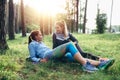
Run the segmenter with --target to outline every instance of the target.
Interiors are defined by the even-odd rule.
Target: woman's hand
[[[72,43],[77,44],[76,40],[75,42]]]
[[[41,59],[40,62],[44,62],[44,63],[48,61],[47,59]]]

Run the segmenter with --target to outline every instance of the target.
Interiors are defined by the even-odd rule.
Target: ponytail
[[[66,22],[63,20],[61,22],[63,25],[64,30],[63,33],[65,37],[68,37],[68,31]]]
[[[38,30],[34,30],[34,32],[33,30],[28,38],[28,44],[29,44],[34,40],[36,40],[35,36],[37,36],[38,35],[40,31]]]
[[[29,45],[32,41],[32,39],[30,35],[28,38],[28,43]]]

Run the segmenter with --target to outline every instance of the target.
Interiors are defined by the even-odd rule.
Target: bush
[[[40,29],[40,26],[38,25],[32,24],[28,24],[26,28],[27,33],[31,32],[32,30],[36,30]]]

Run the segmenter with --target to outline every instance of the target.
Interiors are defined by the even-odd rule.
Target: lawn
[[[80,65],[76,63],[64,62],[54,61],[50,61],[47,63],[34,63],[27,61],[26,62],[26,57],[28,57],[29,56],[27,40],[28,36],[23,38],[22,39],[21,34],[16,34],[16,39],[14,40],[7,40],[8,46],[9,44],[9,49],[2,54],[0,51],[0,80],[120,80],[120,34],[78,34],[74,33],[73,35],[79,40],[79,43],[83,50],[87,52],[90,52],[94,54],[99,56],[111,58],[115,58],[116,59],[114,65],[109,68],[108,70],[104,71],[98,71],[94,73],[90,74],[83,71],[82,72],[81,65]],[[44,41],[48,47],[52,48],[52,40],[51,35],[47,36],[44,36]]]

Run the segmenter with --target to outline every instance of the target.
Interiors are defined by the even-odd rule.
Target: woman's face
[[[39,43],[39,41],[42,41],[42,35],[40,31],[36,37],[36,39]]]
[[[63,31],[62,27],[58,25],[55,26],[56,33],[62,33]]]

